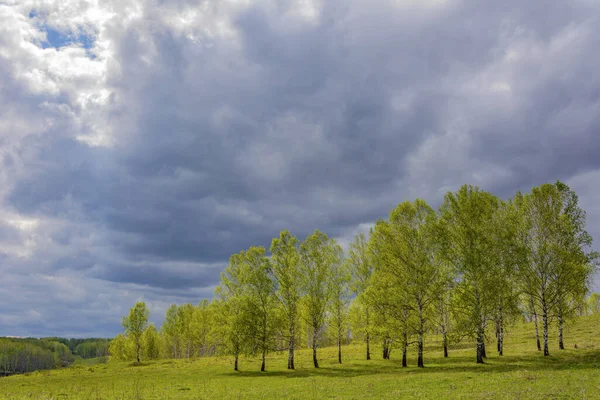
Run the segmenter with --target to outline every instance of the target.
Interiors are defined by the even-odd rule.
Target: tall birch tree
[[[382,264],[383,268],[393,277],[399,288],[405,292],[406,306],[412,311],[415,318],[411,325],[417,336],[418,367],[424,367],[423,356],[423,341],[428,321],[433,313],[440,294],[446,284],[447,279],[441,264],[439,254],[439,246],[437,238],[437,219],[435,211],[423,200],[417,199],[414,203],[406,202],[399,204],[390,214],[388,221],[378,225],[378,234],[382,236],[383,251],[389,254],[388,262]]]
[[[323,329],[326,322],[326,314],[331,296],[329,283],[330,279],[331,266],[342,262],[339,256],[343,254],[340,247],[335,240],[328,238],[326,234],[316,230],[313,234],[309,235],[300,247],[300,267],[302,279],[302,289],[305,294],[304,299],[306,310],[305,316],[307,324],[311,330],[312,338],[313,362],[315,368],[319,367],[317,355],[317,350],[319,346],[319,337]]]
[[[298,248],[299,240],[288,231],[285,230],[280,233],[279,237],[273,239],[270,247],[272,272],[276,282],[276,290],[275,294],[283,310],[287,327],[289,345],[288,356],[288,362],[287,369],[295,369],[294,361],[295,339],[297,335],[300,302],[302,295],[302,279],[299,262],[300,258]]]
[[[366,348],[366,359],[371,360],[370,342],[372,331],[372,316],[371,318],[372,309],[371,304],[365,299],[365,293],[370,283],[370,279],[373,272],[373,265],[369,249],[369,242],[361,231],[350,244],[347,261],[352,275],[352,289],[356,296],[356,301],[359,302],[364,316],[364,323],[362,327]]]
[[[464,185],[456,193],[448,192],[441,207],[440,236],[443,246],[443,258],[455,269],[454,299],[453,312],[466,334],[475,337],[477,345],[476,350],[476,363],[483,363],[485,355],[485,333],[487,325],[492,319],[498,303],[498,284],[502,277],[498,274],[495,253],[496,249],[493,232],[493,218],[500,201],[493,195],[470,185]]]

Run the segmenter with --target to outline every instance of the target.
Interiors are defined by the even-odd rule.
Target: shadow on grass
[[[153,365],[153,363],[143,362],[139,362],[135,361],[137,362],[133,362],[128,365],[130,367],[143,367]]]
[[[263,377],[305,378],[314,377],[348,378],[380,374],[405,374],[410,376],[421,374],[433,374],[472,373],[484,374],[505,373],[517,371],[533,372],[538,371],[555,371],[596,369],[600,368],[600,351],[588,352],[577,354],[571,351],[567,353],[559,353],[559,355],[545,357],[541,354],[522,356],[496,356],[487,358],[485,364],[475,364],[475,357],[462,355],[446,358],[433,358],[428,361],[425,357],[425,368],[417,368],[415,364],[403,369],[400,360],[352,362],[340,365],[325,365],[318,369],[314,368],[289,371],[233,371],[223,374],[229,376],[237,376],[258,378]]]

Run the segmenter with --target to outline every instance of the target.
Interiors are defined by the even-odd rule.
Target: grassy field
[[[241,372],[232,372],[232,360],[228,358],[210,358],[191,361],[177,360],[160,360],[133,367],[130,363],[80,364],[67,369],[32,373],[33,374],[0,378],[0,398],[7,399],[379,399],[387,398],[488,399],[600,399],[600,316],[582,317],[566,329],[566,350],[558,351],[554,331],[551,337],[551,357],[544,357],[536,350],[532,324],[516,326],[508,332],[504,357],[495,356],[494,343],[488,343],[488,358],[485,365],[475,365],[474,345],[463,343],[451,349],[450,358],[444,359],[436,337],[430,337],[425,356],[425,369],[417,369],[414,351],[409,354],[409,368],[401,368],[398,349],[392,353],[392,360],[381,360],[380,349],[375,348],[374,361],[363,360],[364,346],[356,345],[344,347],[345,361],[343,365],[336,364],[336,348],[320,349],[321,368],[317,370],[311,367],[311,353],[305,349],[297,353],[297,371],[286,371],[286,354],[272,354],[267,361],[267,373],[259,373],[260,363],[258,359],[243,359],[240,364]]]

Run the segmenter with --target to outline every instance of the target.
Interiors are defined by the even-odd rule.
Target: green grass
[[[555,332],[551,332],[551,357],[544,357],[536,350],[532,324],[521,325],[508,331],[503,358],[496,356],[493,342],[488,343],[488,358],[485,365],[475,365],[474,345],[463,343],[451,350],[449,358],[443,359],[439,345],[439,337],[429,336],[425,356],[425,369],[416,368],[416,353],[411,349],[408,368],[401,369],[398,350],[392,351],[392,360],[382,361],[380,349],[375,346],[374,361],[363,360],[364,346],[354,345],[343,347],[345,361],[343,365],[336,364],[336,348],[320,349],[321,369],[311,367],[311,353],[306,350],[297,351],[297,371],[285,370],[287,359],[285,353],[271,355],[267,361],[267,373],[259,373],[260,361],[256,359],[241,359],[241,373],[232,371],[232,358],[208,358],[191,361],[179,360],[160,360],[133,367],[132,363],[80,364],[67,369],[38,372],[27,375],[0,378],[0,398],[5,399],[279,399],[381,399],[385,398],[444,399],[600,399],[600,316],[581,318],[566,329],[566,350],[558,351]]]

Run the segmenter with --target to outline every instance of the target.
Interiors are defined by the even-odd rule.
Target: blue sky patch
[[[86,50],[93,48],[95,39],[93,35],[91,35],[79,32],[76,34],[70,31],[68,32],[63,32],[46,25],[43,17],[35,10],[31,10],[29,14],[29,18],[38,18],[39,20],[37,24],[39,30],[46,33],[46,41],[41,42],[42,48],[54,48],[59,49],[59,48],[75,44],[79,44]],[[94,55],[89,54],[90,58]]]

